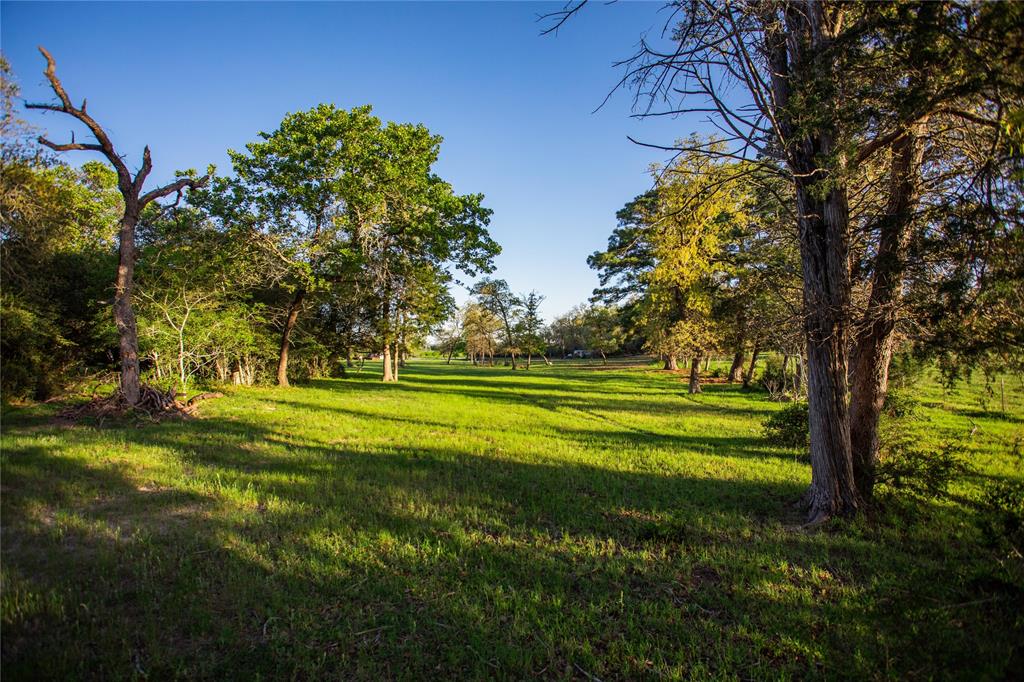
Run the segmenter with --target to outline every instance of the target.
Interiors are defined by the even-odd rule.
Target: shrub
[[[910,387],[924,374],[927,364],[924,360],[909,352],[904,352],[893,355],[890,365],[888,379],[890,389],[902,389]]]
[[[916,442],[908,438],[892,438],[883,441],[879,464],[876,473],[876,485],[884,489],[922,499],[948,499],[950,484],[970,474],[972,470],[963,458],[963,448],[960,444],[948,443],[939,451],[930,451],[916,446]]]
[[[891,389],[887,393],[883,407],[883,412],[889,417],[896,419],[902,419],[916,417],[921,402],[902,389]]]
[[[767,360],[763,368],[759,381],[760,386],[769,393],[773,400],[781,398],[787,383],[783,370],[781,360],[771,355]]]
[[[1018,552],[1024,549],[1024,482],[1000,481],[988,486],[982,499],[979,519],[981,528],[989,543],[997,545],[1007,544]]]
[[[809,426],[808,405],[804,402],[795,402],[773,414],[763,422],[764,435],[767,441],[774,445],[805,450],[809,447]]]

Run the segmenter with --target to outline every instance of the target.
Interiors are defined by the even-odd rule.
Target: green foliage
[[[981,503],[981,515],[979,523],[988,542],[997,546],[1009,548],[1016,552],[1019,557],[1024,549],[1024,482],[1017,480],[1013,481],[998,481],[990,484],[986,487]]]
[[[773,413],[763,422],[763,433],[767,442],[776,446],[797,449],[806,455],[809,444],[809,426],[808,405],[804,402],[794,402]]]
[[[791,382],[791,378],[784,372],[782,358],[773,355],[768,357],[762,369],[758,382],[760,386],[774,398],[781,398],[787,385]]]
[[[960,443],[950,442],[937,449],[924,446],[912,438],[891,435],[883,442],[880,454],[880,462],[876,471],[876,484],[881,491],[893,494],[910,496],[922,500],[945,500],[949,498],[951,487],[974,471],[965,460],[965,450]]]
[[[112,325],[106,304],[115,272],[114,236],[120,211],[119,196],[114,188],[113,173],[100,164],[86,163],[80,171],[63,165],[45,166],[33,158],[5,159],[1,183],[5,214],[0,239],[0,276],[4,291],[4,323],[2,358],[4,369],[3,392],[6,397],[48,398],[67,381],[89,369],[106,366]]]
[[[918,415],[920,408],[920,402],[909,389],[892,388],[887,392],[883,406],[883,413],[888,417],[894,419],[904,419],[913,418]]]
[[[604,357],[619,350],[623,337],[623,331],[619,321],[619,310],[613,306],[592,305],[586,309],[582,320],[586,349],[594,352]]]
[[[51,320],[44,317],[12,296],[5,293],[0,296],[0,315],[3,321],[3,332],[0,336],[0,355],[3,359],[2,393],[5,400],[20,398],[46,398],[53,394],[61,377],[63,368],[59,363],[63,348],[70,344],[61,335],[58,326]]]
[[[894,354],[890,363],[888,378],[890,391],[894,390],[899,391],[912,388],[916,382],[922,378],[929,364],[925,359],[911,352],[907,351]]]

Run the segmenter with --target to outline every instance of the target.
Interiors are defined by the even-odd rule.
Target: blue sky
[[[633,53],[641,34],[659,35],[663,16],[660,3],[594,4],[569,21],[556,36],[541,37],[537,16],[560,8],[559,3],[5,3],[0,4],[0,39],[27,100],[50,99],[36,45],[45,45],[57,59],[59,76],[73,99],[88,98],[90,113],[105,125],[131,166],[139,163],[145,143],[154,151],[153,184],[171,178],[175,170],[215,163],[222,172],[228,169],[226,149],[241,148],[260,131],[274,129],[284,114],[327,102],[346,108],[369,103],[384,120],[420,122],[445,138],[437,171],[461,193],[483,192],[494,215],[490,231],[503,248],[495,272],[519,292],[535,289],[547,297],[542,311],[549,318],[588,298],[597,281],[584,259],[606,244],[618,207],[650,186],[647,168],[666,154],[631,144],[626,135],[664,144],[704,127],[698,118],[631,120],[629,92],[618,92],[604,108],[592,114],[621,75],[611,64]],[[62,141],[74,125],[66,116],[27,112],[26,118]],[[67,159],[77,164],[89,157],[78,151]]]

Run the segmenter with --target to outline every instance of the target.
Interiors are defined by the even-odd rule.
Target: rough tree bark
[[[849,210],[843,177],[844,153],[837,142],[838,124],[828,118],[799,126],[794,122],[801,112],[790,111],[794,82],[811,89],[800,96],[834,94],[841,79],[829,50],[834,26],[830,24],[820,0],[809,0],[784,6],[785,31],[770,27],[766,31],[766,44],[778,130],[794,180],[803,280],[804,329],[807,340],[808,391],[812,483],[805,498],[808,508],[808,524],[816,525],[835,515],[855,514],[859,506],[851,456],[847,372],[851,287],[849,263]]]
[[[927,121],[923,119],[893,143],[887,208],[879,223],[879,245],[875,256],[870,297],[851,356],[851,392],[850,413],[851,447],[856,485],[861,498],[866,500],[872,497],[879,450],[878,426],[888,387],[888,375],[902,295],[908,241],[918,201],[917,179],[924,145],[919,141]]]
[[[678,370],[678,361],[676,355],[666,355],[664,363],[664,370],[670,371],[674,371]]]
[[[760,341],[755,341],[752,351],[749,367],[746,373],[742,378],[743,388],[749,388],[750,384],[753,379],[757,361],[758,361],[761,348]]]
[[[728,381],[732,384],[743,380],[743,365],[745,357],[745,353],[742,341],[738,347],[734,355],[733,361],[728,376]]]
[[[291,335],[296,325],[298,316],[303,305],[306,293],[306,289],[298,289],[290,304],[282,333],[279,356],[279,362],[277,370],[277,382],[279,386],[289,386],[287,374],[287,369]]]
[[[809,524],[817,524],[834,515],[851,515],[858,509],[858,497],[853,475],[848,407],[847,318],[850,302],[847,232],[848,211],[845,192],[834,188],[822,199],[815,198],[816,188],[803,186],[798,182],[797,196],[803,270],[804,325],[807,338],[808,392],[812,481],[806,500],[809,508]]]
[[[700,366],[703,359],[703,353],[694,356],[691,361],[688,392],[691,394],[696,394],[703,393],[700,384]]]
[[[389,342],[385,340],[382,353],[383,365],[383,373],[382,382],[390,382],[395,380],[392,370],[391,347]]]
[[[121,156],[116,151],[104,128],[87,113],[85,99],[79,107],[75,107],[56,74],[55,61],[48,51],[40,46],[39,50],[48,63],[44,73],[60,103],[26,103],[26,108],[46,110],[67,114],[87,126],[97,143],[76,143],[72,134],[72,142],[65,144],[54,143],[44,137],[37,138],[40,143],[55,151],[93,151],[103,154],[116,171],[119,191],[124,201],[124,209],[119,225],[119,261],[115,284],[113,315],[118,332],[121,367],[121,391],[128,405],[139,405],[141,393],[137,327],[132,302],[135,256],[135,231],[138,220],[144,208],[153,201],[176,193],[179,199],[184,189],[202,187],[208,180],[208,175],[201,178],[182,178],[146,193],[141,193],[152,166],[151,154],[147,145],[144,149],[142,166],[133,176]]]

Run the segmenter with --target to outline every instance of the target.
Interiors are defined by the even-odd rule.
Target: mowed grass
[[[370,365],[362,374],[289,389],[245,388],[203,405],[201,420],[146,425],[56,426],[49,406],[5,413],[2,446],[2,637],[4,678],[366,679],[919,678],[997,679],[1021,674],[1024,621],[1020,565],[984,545],[968,503],[916,505],[891,501],[868,517],[810,532],[792,504],[810,483],[809,467],[791,452],[764,444],[760,422],[779,405],[732,385],[708,385],[700,396],[687,396],[684,376],[643,366],[605,369],[596,364],[538,366],[527,372],[420,361],[403,371],[399,385],[382,385]],[[979,384],[946,393],[933,380],[922,385],[923,419],[914,425],[926,445],[959,438],[980,473],[959,490],[970,501],[988,479],[1019,478],[1024,396],[1015,378],[1007,387],[1009,415],[984,412]]]

